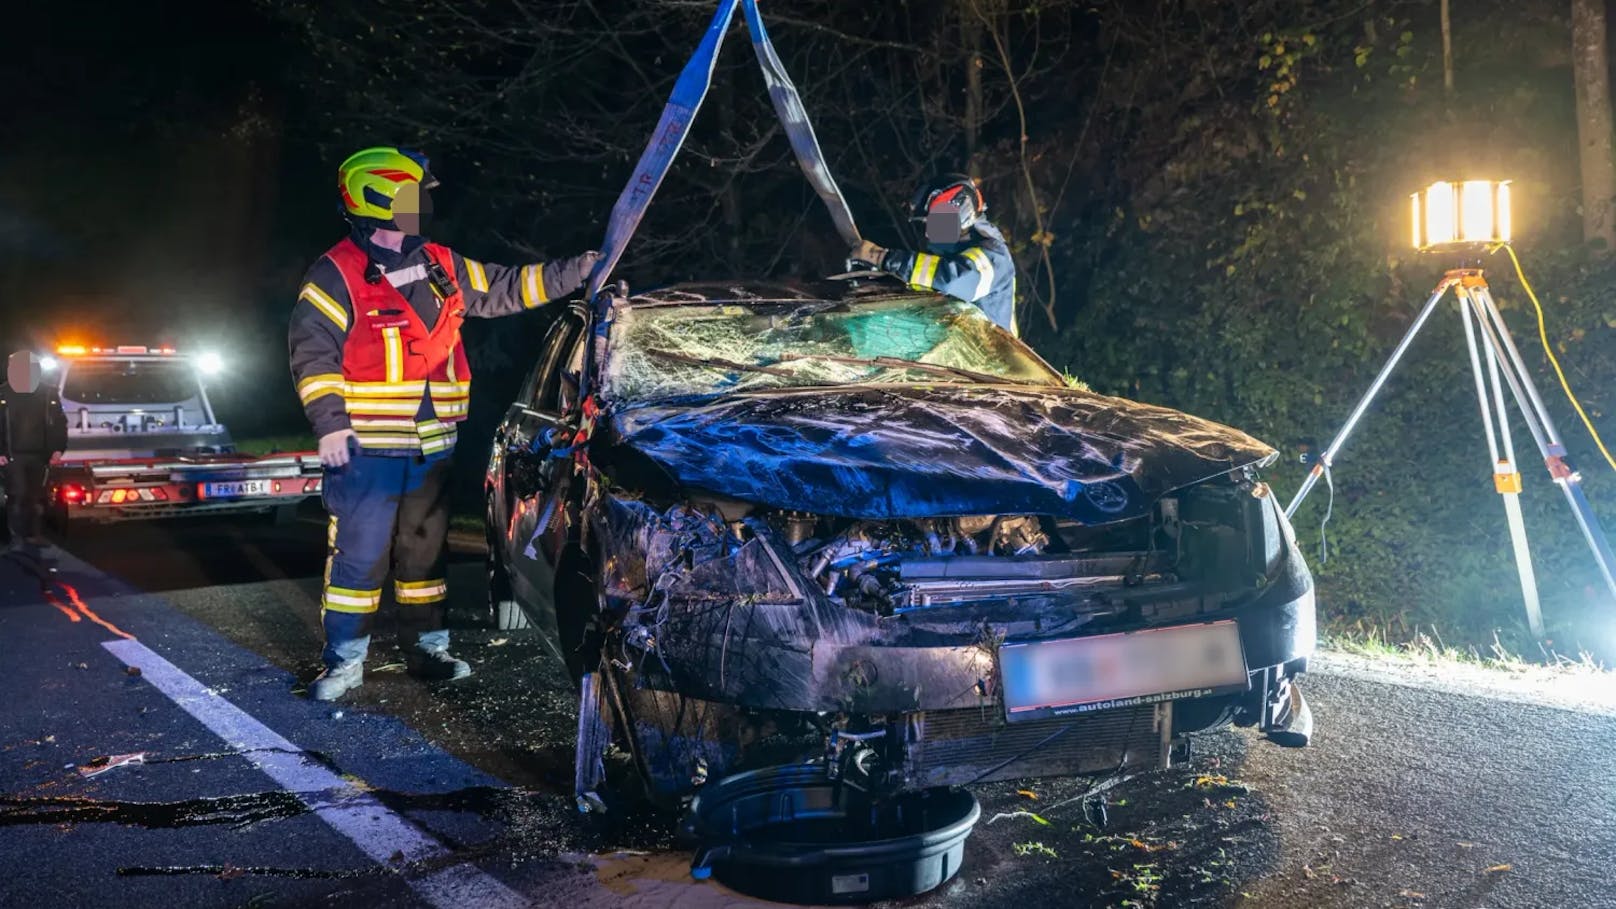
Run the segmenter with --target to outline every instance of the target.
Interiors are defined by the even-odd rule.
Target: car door
[[[540,357],[528,386],[529,396],[517,402],[506,420],[504,440],[504,483],[508,514],[508,563],[517,594],[544,627],[554,628],[554,587],[560,548],[554,543],[557,529],[566,527],[567,480],[575,464],[570,458],[557,456],[557,450],[569,446],[572,433],[562,420],[563,369],[578,348],[583,334],[584,316],[581,308],[575,307],[559,318],[541,347]]]

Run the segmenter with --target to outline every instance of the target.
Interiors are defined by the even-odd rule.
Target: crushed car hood
[[[1050,514],[1097,525],[1143,515],[1163,493],[1273,458],[1274,449],[1239,431],[1168,409],[1066,388],[931,385],[801,389],[737,395],[693,406],[643,405],[616,409],[609,418],[604,461],[648,459],[684,490],[699,490],[777,508],[866,519],[1021,513]]]

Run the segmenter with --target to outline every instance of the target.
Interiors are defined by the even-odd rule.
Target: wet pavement
[[[407,677],[382,625],[361,691],[339,706],[310,703],[301,690],[317,670],[321,525],[210,521],[139,525],[76,531],[44,579],[12,559],[0,559],[0,661],[14,678],[0,717],[0,906],[421,906],[712,907],[756,905],[712,882],[693,882],[670,815],[629,802],[608,818],[581,818],[570,805],[574,697],[562,671],[530,632],[495,632],[480,626],[481,556],[457,555],[450,574],[457,653],[474,665],[472,679],[430,686]],[[1244,731],[1201,738],[1188,765],[1119,784],[1107,792],[1109,823],[1101,830],[1085,814],[1077,781],[1034,781],[977,788],[984,812],[960,875],[936,892],[901,905],[964,907],[1110,906],[1413,907],[1616,906],[1607,871],[1616,853],[1616,787],[1610,785],[1616,716],[1599,708],[1567,709],[1334,660],[1306,681],[1320,731],[1312,749],[1285,752]],[[626,767],[616,761],[611,776],[626,791]]]

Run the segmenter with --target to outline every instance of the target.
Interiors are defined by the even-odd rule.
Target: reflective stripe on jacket
[[[895,275],[916,289],[939,292],[976,305],[997,325],[1017,335],[1015,316],[1015,265],[1002,234],[990,222],[978,221],[971,229],[973,235],[968,243],[934,247],[928,252],[889,250],[882,264],[882,269]]]

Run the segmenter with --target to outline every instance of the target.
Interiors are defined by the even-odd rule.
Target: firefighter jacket
[[[1001,232],[988,221],[979,221],[970,228],[971,236],[965,243],[933,246],[928,252],[889,249],[881,264],[882,270],[895,275],[917,289],[939,292],[976,305],[995,323],[1013,334],[1018,334],[1015,319],[1015,264]]]
[[[475,261],[417,237],[408,238],[401,253],[378,247],[357,232],[334,246],[309,270],[290,318],[289,345],[292,378],[317,437],[351,427],[366,452],[434,455],[451,451],[456,441],[455,425],[467,416],[471,374],[459,332],[464,318],[493,318],[535,308],[574,291],[587,275],[587,258],[511,267]]]

